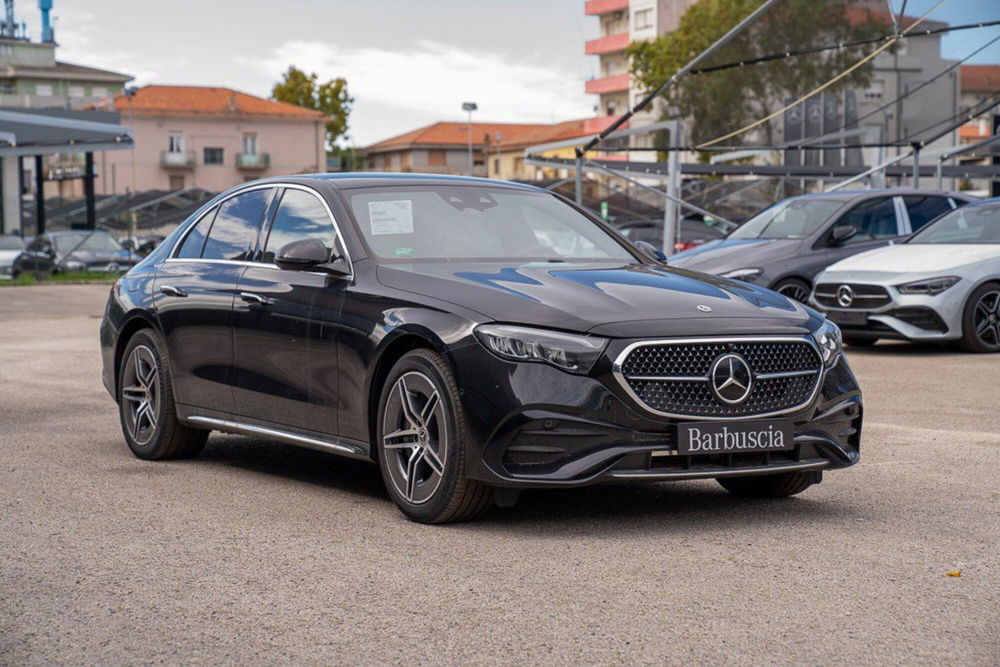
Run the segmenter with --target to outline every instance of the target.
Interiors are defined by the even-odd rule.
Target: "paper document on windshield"
[[[372,235],[407,234],[413,234],[412,200],[395,200],[393,201],[372,201],[368,203]]]

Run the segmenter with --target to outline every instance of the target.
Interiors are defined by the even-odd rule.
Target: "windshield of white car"
[[[514,258],[525,261],[609,261],[633,262],[637,259],[614,237],[585,215],[551,194],[526,190],[486,186],[453,185],[390,186],[349,191],[349,201],[361,233],[374,254],[389,261],[503,261]]]
[[[780,239],[784,238],[797,239],[808,237],[823,225],[842,204],[840,200],[828,199],[807,198],[803,199],[788,199],[780,202],[755,215],[729,235],[729,239]]]
[[[67,253],[77,251],[120,251],[121,247],[115,239],[105,232],[82,232],[53,236],[53,241],[58,252]]]
[[[16,236],[0,236],[0,250],[22,250],[24,246],[23,240]]]
[[[907,243],[920,244],[1000,244],[1000,202],[964,207],[947,213],[934,222],[912,236]]]

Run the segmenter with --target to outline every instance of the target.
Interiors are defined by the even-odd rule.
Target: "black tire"
[[[177,418],[166,348],[159,335],[153,329],[143,329],[134,334],[129,341],[121,358],[117,394],[122,430],[129,448],[139,458],[149,460],[180,459],[197,455],[204,447],[209,431],[185,426]],[[137,379],[130,364],[135,364],[137,368],[155,368],[155,376],[142,373],[151,379],[148,384]],[[137,417],[137,408],[143,405],[143,400],[149,406]]]
[[[792,496],[802,492],[814,484],[813,477],[807,472],[789,472],[785,473],[758,476],[718,478],[718,483],[729,492],[741,497],[752,498],[780,498]]]
[[[778,292],[787,297],[802,303],[807,303],[811,292],[811,288],[809,284],[802,280],[794,278],[788,278],[779,281],[773,285],[771,289]]]
[[[846,336],[844,338],[844,342],[851,347],[857,347],[866,348],[874,346],[878,342],[878,338],[870,338]]]
[[[376,440],[379,464],[386,490],[403,514],[413,521],[424,523],[444,523],[468,520],[478,517],[493,506],[493,488],[465,476],[467,454],[463,411],[460,406],[459,393],[453,374],[444,359],[430,350],[418,349],[406,354],[394,365],[382,387],[377,418]],[[435,391],[438,404],[431,405]]]
[[[1000,352],[1000,283],[984,283],[971,293],[964,307],[962,322],[962,337],[959,342],[960,347],[968,352],[981,353],[993,353]]]

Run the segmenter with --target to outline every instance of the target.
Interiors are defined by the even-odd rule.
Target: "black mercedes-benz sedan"
[[[521,488],[570,487],[608,481],[716,478],[726,490],[748,497],[789,497],[820,481],[822,472],[859,461],[862,395],[842,351],[839,329],[814,310],[763,287],[675,268],[644,254],[593,215],[552,193],[529,186],[480,179],[418,175],[342,174],[276,178],[243,184],[212,199],[112,287],[101,329],[105,385],[118,404],[125,440],[135,455],[148,460],[194,456],[211,430],[251,435],[377,462],[392,500],[412,520],[431,523],[469,519],[495,504],[510,505]]]

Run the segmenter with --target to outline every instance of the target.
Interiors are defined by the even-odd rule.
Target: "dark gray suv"
[[[907,189],[883,189],[811,194],[785,199],[757,214],[725,238],[707,243],[670,257],[670,265],[714,274],[768,287],[801,302],[807,302],[814,277],[825,268],[846,257],[883,245],[910,235],[940,215],[974,200],[965,194]]]

